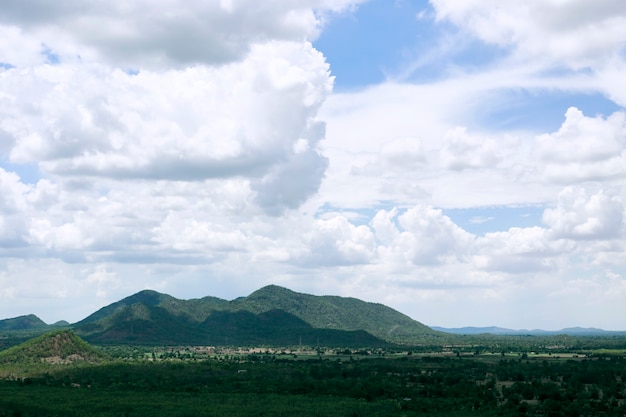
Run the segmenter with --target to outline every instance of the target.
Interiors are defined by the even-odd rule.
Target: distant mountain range
[[[61,321],[51,325],[47,324],[34,314],[20,316],[19,317],[0,320],[0,331],[24,330],[47,329],[51,327],[65,327],[69,325],[69,323],[65,321]]]
[[[545,336],[560,335],[583,336],[626,335],[626,331],[611,331],[595,328],[587,328],[577,327],[565,328],[560,330],[550,331],[538,329],[528,330],[524,329],[518,330],[511,329],[492,326],[486,327],[472,327],[450,328],[432,326],[431,329],[442,332],[463,335],[476,335],[483,334],[506,335],[522,335]]]
[[[382,304],[370,303],[353,298],[333,296],[317,296],[299,293],[271,284],[247,296],[230,301],[212,297],[188,300],[182,300],[150,290],[145,290],[102,308],[77,323],[65,325],[88,342],[103,344],[117,344],[121,343],[148,344],[257,345],[295,345],[300,344],[330,346],[380,346],[393,343],[415,344],[433,342],[446,336]],[[47,325],[33,315],[0,321],[0,330],[24,330],[47,329]]]

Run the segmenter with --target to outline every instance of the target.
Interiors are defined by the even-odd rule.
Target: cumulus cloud
[[[501,232],[489,233],[477,240],[478,250],[471,259],[474,266],[482,270],[493,271],[500,271],[515,274],[525,274],[531,272],[549,271],[557,266],[556,259],[562,252],[566,252],[572,249],[571,245],[567,246],[566,242],[550,242],[547,229],[539,227],[532,227],[528,228],[514,228]]]
[[[10,156],[16,162],[44,161],[48,170],[55,172],[114,175],[108,171],[119,171],[119,176],[125,175],[140,177],[160,174],[141,173],[157,161],[163,164],[163,176],[172,175],[169,158],[175,160],[188,159],[193,155],[198,161],[182,175],[194,178],[193,168],[201,171],[198,176],[220,176],[220,168],[228,173],[237,162],[220,164],[221,160],[242,159],[238,164],[263,165],[265,154],[290,152],[293,144],[303,135],[320,132],[307,127],[316,123],[312,118],[317,108],[331,88],[327,65],[322,56],[308,44],[272,43],[257,47],[243,62],[220,68],[200,67],[162,73],[144,72],[134,75],[106,67],[43,67],[28,71],[7,70],[2,75],[3,113],[15,116],[3,120],[4,130],[13,137],[15,143]],[[41,101],[36,107],[32,107],[33,95]],[[309,137],[313,146],[321,137]],[[209,165],[203,175],[201,165]]]
[[[557,132],[539,136],[538,140],[539,150],[539,155],[545,160],[560,162],[594,162],[600,160],[605,160],[615,156],[619,156],[626,146],[626,115],[622,112],[616,112],[607,118],[601,116],[593,117],[587,117],[578,108],[570,107],[565,114],[565,120]]]
[[[317,191],[328,163],[317,145],[324,136],[324,123],[316,117],[319,107],[333,87],[326,59],[306,41],[316,37],[327,13],[340,12],[358,4],[359,0],[288,2],[217,1],[184,3],[177,1],[125,3],[97,1],[79,5],[60,3],[53,6],[34,0],[25,2],[9,1],[0,12],[0,22],[16,42],[0,42],[0,56],[6,57],[0,77],[0,134],[4,140],[2,147],[12,163],[38,163],[41,173],[83,186],[103,179],[130,180],[202,181],[209,179],[237,179],[249,188],[250,198],[273,215],[298,206]]]
[[[551,229],[555,236],[559,238],[580,239],[616,239],[624,236],[624,223],[625,209],[621,198],[601,190],[592,190],[585,188],[567,187],[559,194],[557,206],[551,209],[546,209],[543,216],[543,220]]]
[[[376,245],[373,233],[366,225],[355,226],[343,216],[337,215],[330,218],[317,220],[310,231],[302,238],[303,250],[299,257],[299,261],[307,265],[334,266],[342,266],[364,264],[373,262],[376,251]]]
[[[488,66],[450,68],[434,83],[410,84],[397,81],[332,95],[333,79],[326,58],[311,45],[329,14],[349,9],[361,0],[254,1],[250,0],[91,2],[8,1],[0,11],[0,165],[0,254],[0,309],[20,303],[29,314],[33,296],[54,295],[82,308],[73,318],[148,286],[178,296],[239,296],[270,281],[303,290],[365,297],[372,301],[400,303],[419,320],[435,320],[434,306],[477,308],[484,300],[505,304],[526,287],[553,295],[579,267],[607,279],[597,281],[623,291],[625,129],[624,112],[591,116],[571,107],[559,128],[505,131],[484,123],[483,108],[499,108],[507,91],[601,92],[623,105],[623,9],[618,2],[602,1],[592,6],[580,1],[514,3],[432,0],[436,19],[445,20],[506,52]],[[507,219],[477,215],[467,219],[469,232],[444,213],[446,209],[515,205],[546,205],[542,223],[531,227],[500,227]],[[19,175],[21,166],[36,166],[41,177],[27,183]],[[585,278],[568,288],[596,288]],[[440,58],[459,53],[458,49],[432,54]],[[431,24],[430,11],[419,24]],[[98,301],[85,306],[86,294]],[[569,71],[589,66],[592,71]]]
[[[439,210],[427,205],[417,205],[400,214],[395,210],[388,211],[382,210],[377,213],[372,220],[371,224],[376,236],[381,242],[379,249],[381,255],[390,259],[391,261],[415,265],[453,263],[459,262],[465,257],[474,237],[455,224]]]
[[[38,163],[42,172],[64,177],[100,177],[120,180],[131,179],[199,181],[211,178],[251,178],[258,202],[269,211],[279,212],[285,208],[295,208],[317,191],[327,164],[317,145],[324,136],[324,124],[316,116],[318,108],[333,86],[324,57],[307,43],[270,43],[254,46],[245,60],[222,67],[199,67],[155,73],[147,71],[134,75],[107,66],[46,66],[25,70],[12,69],[0,74],[0,86],[4,93],[0,100],[0,110],[6,115],[0,123],[0,128],[12,143],[9,156],[16,163]]]
[[[170,248],[179,251],[196,251],[207,257],[207,259],[215,258],[215,252],[246,250],[247,240],[245,234],[240,230],[234,230],[223,224],[218,224],[187,217],[187,213],[171,212],[166,218],[158,227],[154,229],[154,240],[161,244],[165,248]]]
[[[626,118],[623,112],[616,112],[606,118],[601,116],[593,117],[587,117],[579,110],[573,107],[568,109],[565,115],[565,120],[557,132],[538,136],[536,140],[536,154],[544,164],[541,168],[547,179],[561,182],[566,181],[606,180],[626,175]]]

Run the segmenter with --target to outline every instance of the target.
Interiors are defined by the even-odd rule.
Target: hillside
[[[350,331],[363,330],[381,339],[397,343],[410,342],[436,336],[436,332],[424,325],[399,312],[381,304],[365,302],[359,299],[334,296],[317,296],[295,292],[275,285],[271,285],[263,288],[246,297],[232,302],[232,307],[256,313],[266,312],[273,309],[277,309],[290,313],[308,323],[314,328],[329,329],[338,329]]]
[[[0,352],[0,377],[11,375],[19,375],[23,372],[30,372],[34,369],[43,372],[52,367],[62,364],[97,363],[105,361],[108,357],[97,350],[80,338],[71,329],[51,332],[29,340],[23,343]]]
[[[31,330],[44,328],[48,326],[48,325],[35,315],[31,314],[30,315],[26,315],[8,319],[0,320],[0,331],[27,330]]]
[[[247,345],[260,344],[268,345],[305,343],[307,344],[373,346],[389,343],[404,343],[408,344],[429,343],[440,338],[441,334],[384,305],[365,302],[357,299],[332,296],[317,296],[299,293],[281,287],[270,285],[244,297],[229,301],[213,297],[189,300],[182,300],[150,290],[143,291],[104,307],[72,326],[80,336],[93,343],[196,344],[214,345],[237,344]]]

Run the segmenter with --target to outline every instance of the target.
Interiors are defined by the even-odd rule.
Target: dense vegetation
[[[36,337],[16,346],[0,351],[0,378],[20,377],[45,372],[49,370],[58,368],[58,364],[71,364],[75,363],[84,364],[92,364],[106,362],[109,358],[103,352],[91,346],[71,331],[65,330],[58,330]]]
[[[381,304],[369,303],[353,298],[333,296],[317,296],[294,292],[285,288],[269,285],[251,294],[247,297],[235,300],[231,303],[233,308],[246,310],[255,313],[260,313],[275,309],[280,309],[301,319],[316,328],[349,330],[347,331],[363,330],[383,340],[396,343],[406,343],[437,339],[439,333],[401,313]]]
[[[248,296],[229,301],[212,297],[190,300],[181,300],[150,290],[140,292],[103,308],[72,326],[80,336],[93,343],[167,344],[248,345],[298,343],[301,339],[307,344],[370,346],[391,343],[417,343],[442,339],[442,334],[384,305],[365,302],[357,299],[331,296],[316,296],[298,293],[273,285],[262,288]]]
[[[295,357],[290,354],[213,355],[201,360],[192,355],[179,352],[174,355],[142,353],[141,358],[88,367],[63,367],[43,375],[0,383],[0,416],[35,416],[44,415],[67,416],[247,416],[254,415],[277,416],[507,416],[530,415],[564,416],[623,415],[626,411],[625,399],[626,363],[622,355],[560,358],[534,355],[480,355],[464,356],[373,351],[340,352],[325,353],[310,357]]]

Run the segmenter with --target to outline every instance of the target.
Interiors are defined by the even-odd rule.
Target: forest
[[[601,348],[602,342],[590,340],[568,348],[546,345],[547,339],[536,345],[538,351],[526,350],[533,345],[524,339],[512,339],[512,346],[501,346],[502,338],[496,346],[467,345],[463,347],[399,349],[330,349],[294,347],[290,349],[239,349],[195,347],[156,347],[109,346],[98,349],[111,360],[95,364],[49,366],[27,376],[10,377],[0,381],[0,416],[295,416],[622,416],[626,414],[626,352],[621,339],[614,340],[609,348]]]

